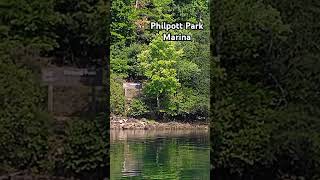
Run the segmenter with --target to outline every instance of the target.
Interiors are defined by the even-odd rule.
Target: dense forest
[[[108,157],[108,141],[107,126],[104,126],[107,114],[103,113],[91,118],[77,118],[67,123],[63,129],[57,125],[51,114],[47,112],[46,103],[46,88],[40,84],[40,76],[41,68],[48,65],[80,67],[101,67],[106,59],[106,49],[108,42],[108,32],[109,2],[99,0],[0,0],[0,122],[0,176],[12,173],[75,177],[89,179],[100,179],[107,176],[109,162]]]
[[[320,34],[318,19],[320,12],[318,1],[310,0],[277,1],[273,0],[210,0],[210,19],[206,1],[184,0],[135,0],[113,0],[110,17],[109,1],[97,0],[0,0],[0,175],[18,172],[97,179],[104,177],[109,170],[107,119],[106,114],[102,113],[90,120],[80,118],[67,124],[62,134],[57,134],[53,119],[46,109],[46,89],[40,83],[40,68],[46,65],[85,67],[104,65],[105,58],[108,54],[108,44],[111,39],[110,111],[115,114],[124,115],[125,110],[122,84],[125,80],[131,82],[136,80],[146,83],[143,96],[133,101],[127,115],[134,116],[152,116],[182,118],[210,116],[211,155],[212,179],[320,179],[320,100],[319,96],[320,74],[319,48]],[[203,21],[207,29],[210,20],[211,39],[207,39],[210,30],[185,32],[192,34],[193,42],[161,42],[156,33],[147,29],[149,20],[160,21]],[[148,67],[158,65],[168,72],[166,76],[159,76]],[[155,49],[160,49],[166,58],[162,62],[156,61]],[[156,82],[168,83],[169,89]],[[211,42],[211,58],[209,52],[209,42]],[[207,109],[209,106],[210,93],[210,114]]]
[[[319,1],[308,0],[304,1],[293,0],[289,1],[265,0],[225,0],[221,1],[211,0],[211,51],[212,55],[211,64],[211,148],[212,178],[219,179],[320,179],[320,91],[320,56],[319,52],[320,35],[318,18],[320,14]]]
[[[111,11],[112,15],[111,32],[111,54],[110,58],[111,84],[111,110],[112,114],[164,120],[172,119],[191,120],[203,119],[208,117],[209,103],[210,68],[209,55],[209,15],[208,2],[205,0],[185,0],[181,1],[171,0],[125,0],[116,0],[112,2]],[[169,23],[180,22],[187,22],[196,23],[200,22],[204,24],[204,30],[182,30],[171,32],[178,34],[188,34],[192,36],[192,41],[164,41],[162,35],[165,31],[150,30],[150,22],[165,22]],[[142,83],[142,95],[133,99],[127,107],[122,86],[122,82],[137,82]]]

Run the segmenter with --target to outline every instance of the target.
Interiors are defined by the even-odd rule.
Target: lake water
[[[110,135],[111,145],[110,149],[111,171],[111,180],[126,179],[146,179],[169,180],[173,179],[190,180],[210,180],[209,135],[208,131],[202,130],[193,131],[189,130],[162,131],[142,130],[112,130]]]

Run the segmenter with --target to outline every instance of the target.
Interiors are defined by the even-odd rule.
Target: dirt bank
[[[182,123],[173,121],[171,122],[157,122],[152,120],[148,120],[144,118],[140,119],[131,118],[115,116],[111,116],[110,119],[110,129],[138,129],[151,130],[160,129],[164,130],[175,129],[203,129],[207,130],[208,129],[208,125],[207,124],[193,123]]]

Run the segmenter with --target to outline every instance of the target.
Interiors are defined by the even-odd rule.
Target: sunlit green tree
[[[141,66],[144,72],[144,75],[149,79],[144,89],[146,95],[156,98],[156,105],[159,111],[160,109],[160,99],[168,98],[175,93],[180,86],[179,80],[177,78],[177,72],[175,66],[178,60],[182,57],[183,51],[182,49],[179,50],[175,48],[175,42],[165,42],[161,39],[161,35],[151,42],[147,49],[141,53],[138,57]]]

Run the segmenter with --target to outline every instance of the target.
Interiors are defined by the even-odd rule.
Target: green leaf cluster
[[[124,91],[122,83],[122,80],[117,77],[117,76],[113,74],[111,75],[110,84],[110,95],[111,93],[110,100],[110,110],[113,114],[120,115],[125,115],[125,100]]]
[[[211,153],[212,177],[219,176],[224,179],[283,179],[287,178],[318,179],[319,175],[320,150],[319,141],[319,79],[319,54],[316,45],[319,41],[319,32],[314,30],[316,20],[314,15],[319,16],[317,3],[309,1],[303,3],[298,1],[282,2],[277,1],[227,0],[222,2],[211,1],[212,54],[211,73],[211,110],[212,115],[211,128]]]
[[[25,68],[19,68],[14,64],[1,61],[0,64],[0,81],[1,85],[0,90],[0,95],[1,99],[0,106],[1,107],[0,116],[0,172],[7,172],[16,171],[27,168],[38,170],[42,169],[41,162],[45,161],[47,157],[48,145],[48,140],[50,133],[50,118],[44,111],[44,91],[39,85],[36,78],[32,72]]]
[[[121,38],[112,42],[111,50],[111,70],[113,74],[120,77],[124,77],[124,81],[133,82],[141,82],[143,85],[143,93],[138,101],[142,101],[147,106],[149,111],[145,116],[156,115],[152,118],[160,118],[167,115],[172,117],[183,118],[193,118],[197,116],[208,117],[209,99],[210,72],[209,51],[209,15],[206,1],[176,1],[168,0],[164,1],[152,0],[138,0],[136,1],[124,1],[122,2],[114,1],[114,11],[119,12],[120,16],[115,17],[111,30],[114,35],[121,34]],[[201,31],[188,31],[184,30],[179,33],[189,34],[194,37],[192,42],[165,42],[161,39],[164,32],[152,32],[149,28],[150,21],[163,22],[182,22],[186,21],[197,22],[203,22],[205,25],[205,30]],[[118,27],[122,26],[121,32]],[[176,35],[176,32],[169,32]]]
[[[101,129],[97,120],[91,120],[91,121],[80,119],[75,119],[67,126],[66,133],[66,139],[64,143],[64,153],[63,164],[67,172],[79,177],[88,177],[88,174],[94,175],[108,167],[108,148],[107,133]]]

